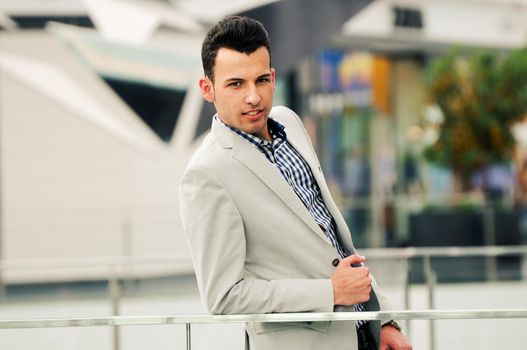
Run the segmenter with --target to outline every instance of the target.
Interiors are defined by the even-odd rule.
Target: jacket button
[[[336,258],[332,261],[332,265],[336,267],[336,265],[337,267],[340,261],[338,258]]]

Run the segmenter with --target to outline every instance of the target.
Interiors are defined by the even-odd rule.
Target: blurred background
[[[300,115],[312,139],[333,194],[352,231],[354,242],[370,265],[398,309],[526,308],[527,262],[521,250],[527,243],[527,0],[244,0],[0,0],[0,319],[203,313],[179,216],[178,183],[188,160],[209,130],[213,108],[202,100],[197,83],[201,75],[200,44],[208,28],[227,14],[245,14],[260,20],[269,31],[277,80],[275,105],[288,105]],[[111,328],[100,327],[29,330],[0,330],[0,347],[7,349],[139,349],[154,344],[157,349],[184,347],[184,329],[176,325]],[[436,321],[433,327],[425,321],[408,322],[405,329],[417,349],[469,349],[520,348],[527,320]],[[240,325],[199,325],[194,332],[193,349],[242,349],[242,332]],[[423,247],[462,249],[424,254]],[[415,248],[413,255],[405,251],[384,248]],[[503,245],[500,257],[493,249]]]

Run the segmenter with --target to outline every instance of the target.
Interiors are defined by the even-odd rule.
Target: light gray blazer
[[[253,145],[231,131],[214,118],[211,131],[191,160],[181,182],[179,198],[183,225],[190,249],[202,302],[208,311],[214,314],[243,314],[248,313],[352,311],[344,307],[334,308],[331,276],[335,269],[331,262],[338,256],[335,249],[276,167]],[[355,321],[334,322],[270,323],[251,323],[245,325],[251,350],[357,349]],[[326,206],[335,219],[340,240],[349,252],[355,252],[350,232],[329,191],[316,155],[301,121],[293,111],[284,107],[274,107],[269,116],[285,126],[288,141],[303,157],[310,166],[322,193]],[[388,309],[388,302],[374,281],[372,295],[366,306],[368,310]],[[371,322],[373,334],[378,337],[379,324]]]

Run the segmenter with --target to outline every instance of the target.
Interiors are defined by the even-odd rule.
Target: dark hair
[[[261,47],[267,48],[270,56],[270,44],[267,32],[260,22],[249,17],[233,16],[227,16],[211,28],[208,32],[203,42],[201,54],[204,73],[209,79],[214,80],[214,66],[217,53],[220,48],[226,48],[235,50],[239,52],[248,54],[252,53]]]

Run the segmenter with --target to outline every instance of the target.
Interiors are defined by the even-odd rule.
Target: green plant
[[[524,119],[527,112],[527,47],[505,54],[501,54],[491,51],[473,51],[463,57],[458,50],[453,50],[445,55],[434,60],[429,67],[427,80],[428,98],[442,110],[443,118],[437,141],[423,151],[426,159],[438,165],[450,167],[460,179],[464,189],[468,188],[470,178],[474,172],[490,164],[510,161],[516,144],[511,128],[515,123]]]

